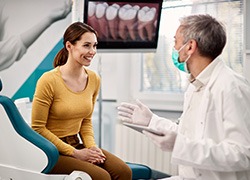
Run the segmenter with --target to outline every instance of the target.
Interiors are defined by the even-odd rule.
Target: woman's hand
[[[87,161],[94,164],[99,164],[104,163],[104,162],[106,159],[105,155],[102,153],[101,149],[100,149],[96,147],[92,147],[90,148],[86,148],[78,150],[79,149],[75,149],[73,153],[73,157],[74,157],[83,161]]]
[[[88,148],[97,152],[104,158],[106,158],[106,156],[105,156],[100,148],[94,146],[90,148]]]

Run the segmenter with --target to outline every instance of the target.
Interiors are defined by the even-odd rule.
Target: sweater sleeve
[[[92,101],[92,111],[89,115],[89,116],[84,119],[83,118],[82,125],[80,131],[80,135],[85,147],[89,148],[90,147],[96,146],[95,140],[94,138],[94,134],[92,122],[92,117],[98,93],[99,93],[100,85],[100,77],[96,74],[94,72],[93,78],[91,82],[91,88],[93,88]]]
[[[70,145],[65,143],[49,130],[46,127],[48,116],[49,110],[53,101],[53,98],[54,90],[53,86],[56,85],[56,82],[51,75],[44,73],[46,74],[42,75],[40,79],[38,80],[34,97],[32,104],[32,128],[50,141],[55,145],[60,153],[66,155],[72,155],[75,148]]]

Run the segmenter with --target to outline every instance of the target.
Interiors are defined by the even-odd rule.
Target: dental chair
[[[59,155],[57,148],[49,141],[45,138],[30,128],[23,118],[12,100],[6,96],[0,95],[0,104],[3,106],[0,106],[0,141],[1,145],[0,152],[0,179],[3,180],[68,180],[91,180],[91,177],[87,173],[79,171],[75,171],[68,175],[60,174],[62,175],[56,175],[48,174],[57,162]],[[0,79],[0,92],[2,89],[2,82]]]
[[[84,172],[76,171],[69,175],[50,175],[48,174],[58,160],[59,154],[57,148],[49,141],[31,129],[29,122],[25,121],[23,118],[27,112],[21,115],[22,111],[27,111],[25,104],[30,99],[24,98],[19,99],[14,102],[8,97],[0,95],[0,103],[2,107],[0,105],[0,141],[2,148],[0,148],[0,180],[5,179],[25,180],[29,179],[42,180],[91,180],[90,176]],[[169,175],[152,169],[146,165],[127,162],[127,165],[132,169],[132,180],[149,180],[170,177]],[[0,92],[2,89],[2,83],[0,78]]]
[[[152,169],[149,167],[145,165],[141,164],[127,162],[127,165],[131,168],[132,172],[132,179],[135,180],[155,180],[165,178],[171,177],[171,176],[162,172]]]

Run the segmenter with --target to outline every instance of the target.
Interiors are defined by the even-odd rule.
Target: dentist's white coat
[[[244,79],[236,74],[231,70],[221,61],[217,59],[216,61],[219,61],[212,74],[201,101],[202,105],[200,109],[196,124],[190,124],[190,126],[196,126],[195,139],[189,139],[179,132],[177,136],[172,154],[172,163],[184,165],[193,167],[197,180],[250,180],[250,90],[249,83]],[[193,89],[191,84],[185,95],[183,116],[189,104],[190,98],[194,89]],[[161,117],[159,123],[156,123],[159,130],[159,126],[164,127],[164,122]],[[169,121],[165,119],[165,126],[169,126]],[[179,130],[182,123],[180,121]],[[178,129],[172,127],[170,129]]]

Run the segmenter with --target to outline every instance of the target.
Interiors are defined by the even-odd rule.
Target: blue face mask
[[[185,44],[178,50],[176,50],[173,46],[172,53],[172,60],[175,66],[180,70],[184,72],[189,73],[188,69],[187,68],[187,63],[186,63],[189,58],[190,58],[190,54],[188,57],[184,62],[179,62],[179,52],[184,48],[186,44]]]

